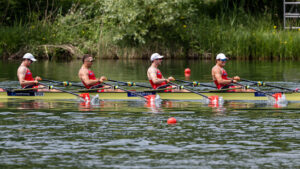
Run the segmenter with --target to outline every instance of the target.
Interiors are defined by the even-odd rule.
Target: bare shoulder
[[[156,73],[156,71],[157,69],[151,66],[149,67],[147,72],[150,73]]]
[[[212,69],[212,73],[217,73],[221,71],[220,66],[219,68],[216,64]]]
[[[81,75],[88,74],[88,69],[83,67],[81,67],[78,73],[79,77]]]
[[[216,68],[217,70],[217,66],[215,66],[217,65],[213,66],[212,70],[213,72]]]
[[[26,67],[21,65],[21,67],[20,65],[17,71],[18,75],[20,73],[21,74],[25,74],[27,70],[27,68]]]

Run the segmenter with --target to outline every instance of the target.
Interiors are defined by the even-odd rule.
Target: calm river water
[[[99,105],[93,106],[85,106],[73,100],[66,101],[20,100],[0,100],[0,168],[300,168],[300,103],[290,103],[285,107],[278,108],[263,102],[259,103],[243,102],[226,102],[223,107],[214,108],[197,102],[164,101],[154,106],[150,106],[141,101],[101,101]],[[226,67],[229,75],[239,75],[247,79],[267,81],[290,88],[300,88],[300,62],[240,61],[229,61]],[[126,81],[147,82],[146,71],[150,62],[143,60],[126,61],[122,60],[97,60],[94,64],[93,70],[97,74],[101,73],[109,78]],[[161,70],[165,76],[173,75],[176,79],[184,79],[183,71],[187,67],[191,68],[192,72],[190,79],[208,83],[211,83],[210,69],[215,63],[211,61],[191,60],[164,60]],[[31,66],[32,73],[48,79],[78,81],[77,72],[81,65],[81,61],[63,62],[56,62],[38,61]],[[20,63],[0,61],[0,86],[18,87],[16,70]],[[176,125],[168,125],[166,122],[169,117],[174,117],[178,120]]]

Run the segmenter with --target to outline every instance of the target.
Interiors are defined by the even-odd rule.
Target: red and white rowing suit
[[[88,76],[89,80],[96,80],[96,78],[94,72],[90,70],[88,70]],[[100,85],[102,83],[98,82],[96,84],[90,85],[85,84],[83,80],[82,82],[87,89],[89,89],[93,87],[94,86]],[[100,90],[102,91],[97,91],[100,92],[104,92],[104,90]]]
[[[25,76],[24,80],[29,81],[34,81],[34,79],[30,70],[27,68],[25,75]],[[38,85],[33,85],[32,88],[38,88]],[[22,88],[24,88],[28,86],[29,85],[24,86],[26,85],[22,85]]]
[[[216,86],[218,89],[222,89],[224,87],[229,85],[227,84],[219,84],[217,80],[214,80],[214,82]],[[228,80],[228,76],[226,70],[224,69],[222,69],[222,76],[221,76],[223,80]]]
[[[154,84],[152,80],[149,80],[150,83],[153,89],[157,89],[159,87],[168,84],[165,82],[163,82],[159,84]],[[160,71],[161,70],[157,70],[156,75],[158,79],[162,79],[162,75]]]

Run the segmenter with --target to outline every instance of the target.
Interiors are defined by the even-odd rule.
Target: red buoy
[[[173,117],[170,117],[167,121],[168,124],[174,124],[178,121]]]
[[[186,74],[190,74],[191,73],[191,69],[190,68],[186,68],[184,72]]]
[[[187,80],[189,80],[189,77],[192,75],[190,73],[186,73],[184,74]]]

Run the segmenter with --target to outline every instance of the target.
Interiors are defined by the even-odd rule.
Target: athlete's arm
[[[235,82],[236,82],[240,80],[240,78],[241,77],[237,76],[232,77],[234,78],[226,77],[231,80],[235,80]]]
[[[42,80],[41,77],[37,76],[35,78],[36,81],[41,80]]]
[[[99,78],[99,82],[102,83],[108,79],[104,76],[102,76]]]
[[[99,82],[99,79],[97,78],[94,80],[89,79],[88,74],[88,70],[86,69],[81,69],[79,73],[79,77],[81,80],[82,81],[87,85],[90,86],[95,84]]]
[[[217,69],[213,69],[212,72],[213,70],[212,74],[214,75],[215,81],[216,79],[218,83],[221,84],[228,84],[237,82],[236,80],[232,79],[223,79],[222,77],[222,73],[221,71]]]
[[[168,80],[169,79],[161,78],[163,79],[158,79],[156,73],[155,69],[150,69],[152,68],[148,69],[148,74],[147,72],[148,78],[150,81],[151,79],[154,84],[160,84],[164,82],[167,82]]]

